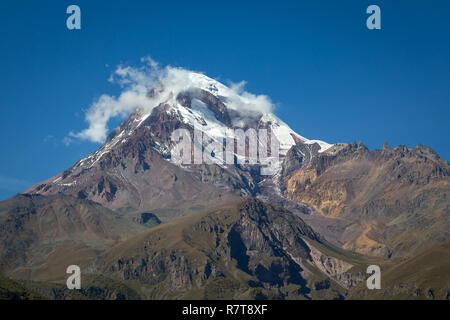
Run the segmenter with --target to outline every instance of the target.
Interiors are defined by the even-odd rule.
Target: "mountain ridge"
[[[337,143],[332,145],[318,140],[309,140],[299,135],[271,112],[266,98],[231,89],[199,73],[185,73],[183,85],[161,82],[146,92],[145,103],[109,134],[101,147],[56,176],[31,187],[24,194],[0,203],[0,228],[11,231],[0,237],[1,271],[14,278],[61,282],[65,275],[63,265],[69,261],[80,264],[93,279],[104,274],[110,290],[100,291],[98,297],[112,298],[121,296],[163,299],[181,298],[200,299],[333,299],[354,298],[365,278],[367,265],[376,264],[394,274],[395,267],[448,241],[450,180],[449,164],[430,148],[420,145],[411,149],[401,146],[370,151],[361,143]],[[261,173],[265,164],[259,161],[268,141],[259,135],[255,137],[258,153],[253,155],[250,149],[251,136],[246,136],[243,150],[231,152],[233,164],[223,161],[229,157],[222,142],[231,137],[234,144],[238,145],[236,130],[251,132],[265,129],[279,143],[270,145],[266,155],[272,161],[279,155],[275,170],[268,175]],[[191,139],[191,150],[187,154],[193,160],[198,152],[203,155],[203,163],[184,163],[176,160],[177,144],[171,136],[176,130],[185,130]],[[46,221],[57,230],[42,232],[42,221]],[[433,292],[446,292],[445,284],[433,286]],[[265,104],[265,108],[255,108],[254,102]],[[201,132],[202,142],[196,141],[196,132]],[[61,224],[74,226],[73,230],[61,228]],[[64,291],[57,293],[58,298],[68,297]],[[388,292],[387,296],[396,297],[396,290]],[[421,290],[429,290],[415,280]],[[79,260],[71,259],[76,252]]]

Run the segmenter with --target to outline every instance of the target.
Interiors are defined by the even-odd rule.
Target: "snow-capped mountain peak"
[[[228,87],[218,81],[196,72],[175,69],[170,73],[146,93],[146,107],[137,108],[128,119],[111,133],[102,147],[97,151],[78,162],[76,166],[83,166],[92,167],[106,154],[112,150],[118,145],[125,143],[134,132],[143,126],[149,126],[148,120],[151,115],[162,111],[186,126],[201,131],[210,139],[214,141],[221,141],[229,137],[233,137],[233,130],[239,128],[243,130],[265,128],[271,131],[280,143],[279,156],[284,156],[291,147],[297,143],[310,144],[317,143],[320,147],[319,152],[323,152],[333,145],[319,140],[310,140],[300,135],[294,131],[271,111],[272,105],[267,96],[250,94],[236,87]],[[166,141],[157,141],[157,151],[166,154],[170,153],[171,145]]]
[[[296,133],[272,112],[273,105],[267,96],[250,94],[237,85],[227,86],[202,74],[175,69],[171,69],[150,86],[140,86],[113,99],[103,99],[101,103],[112,102],[117,111],[132,102],[139,102],[126,120],[108,134],[103,145],[96,151],[82,159],[60,174],[30,188],[29,192],[46,194],[65,193],[97,201],[111,208],[138,208],[143,211],[154,206],[163,206],[169,201],[179,201],[201,197],[196,200],[203,203],[224,195],[248,195],[271,189],[269,193],[280,194],[280,182],[282,178],[282,167],[284,160],[289,160],[288,152],[295,145],[305,157],[304,164],[331,146],[325,142],[308,139]],[[190,152],[181,154],[191,154],[194,161],[186,163],[177,159],[177,143],[172,134],[179,129],[187,130],[193,138]],[[257,154],[250,152],[250,141],[251,129],[256,131]],[[91,117],[108,113],[107,104],[101,104],[98,109],[93,109]],[[207,190],[212,193],[199,196],[194,190]],[[167,184],[176,186],[169,193],[165,192]],[[202,139],[199,145],[195,137],[199,131]],[[248,136],[248,143],[241,140],[242,135]],[[260,132],[267,132],[267,138],[261,138]],[[195,162],[195,156],[200,153],[200,162]],[[97,136],[103,135],[103,130],[99,130]],[[225,148],[233,145],[231,152]],[[275,136],[278,143],[272,144]]]

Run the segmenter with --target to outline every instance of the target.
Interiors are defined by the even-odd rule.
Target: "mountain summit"
[[[380,265],[388,280],[382,297],[450,297],[447,283],[436,279],[447,279],[450,178],[449,163],[428,147],[420,145],[412,149],[401,146],[370,151],[361,143],[338,143],[334,145],[302,137],[272,113],[273,106],[268,97],[245,92],[240,85],[226,86],[202,74],[169,67],[150,77],[138,70],[123,68],[115,72],[121,75],[125,90],[118,98],[102,96],[87,113],[89,128],[72,136],[104,142],[99,149],[56,176],[34,186],[21,195],[0,203],[0,230],[4,230],[0,243],[0,272],[15,278],[60,281],[66,274],[60,262],[81,265],[92,277],[91,286],[108,279],[108,285],[98,292],[100,297],[139,296],[146,298],[279,298],[325,299],[351,297],[353,291],[368,297],[373,296],[363,288],[367,265]],[[107,136],[106,124],[110,118],[126,112],[130,116]],[[126,288],[126,283],[146,289],[138,293]],[[409,281],[397,270],[419,275]],[[53,291],[53,298],[66,297],[65,290]],[[416,266],[415,261],[432,261],[429,267]],[[52,296],[48,291],[37,290],[41,294]]]
[[[99,150],[82,159],[60,174],[29,189],[25,193],[37,193],[47,195],[61,193],[98,202],[111,209],[118,209],[129,212],[155,210],[165,215],[168,208],[172,211],[170,215],[182,215],[238,196],[259,194],[261,181],[270,179],[277,190],[277,179],[281,166],[269,177],[262,176],[258,171],[262,164],[244,162],[228,164],[223,161],[225,153],[221,143],[227,138],[236,139],[236,130],[245,133],[264,129],[279,142],[278,155],[281,161],[293,145],[303,145],[312,156],[329,149],[332,145],[318,140],[309,140],[298,134],[271,112],[271,104],[267,97],[252,95],[235,86],[230,88],[202,74],[179,69],[170,68],[146,91],[140,106],[131,112],[130,117],[110,133]],[[196,132],[201,132],[207,145],[194,141],[192,154],[199,150],[207,155],[204,162],[185,165],[173,158],[176,146],[173,136],[174,131],[184,129],[192,135]],[[234,152],[230,156],[238,158],[250,155],[249,147],[252,137],[247,136],[243,153]],[[261,157],[261,146],[267,141],[256,135],[258,151]],[[273,156],[275,150],[269,150]]]

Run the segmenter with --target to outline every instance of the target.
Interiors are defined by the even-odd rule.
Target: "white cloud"
[[[256,95],[248,92],[244,90],[245,84],[246,86],[246,81],[242,81],[238,83],[231,83],[230,88],[231,96],[230,103],[229,107],[236,110],[243,112],[251,112],[258,111],[264,113],[273,112],[274,105],[269,97],[265,95]]]
[[[99,143],[104,141],[108,133],[108,123],[111,118],[124,118],[137,108],[141,109],[145,112],[149,112],[162,102],[173,102],[179,92],[214,82],[227,99],[227,107],[240,113],[243,117],[256,111],[264,113],[271,112],[273,108],[273,104],[268,96],[252,94],[244,90],[245,82],[240,82],[227,87],[199,73],[180,68],[168,66],[161,68],[158,63],[148,57],[140,59],[143,64],[140,68],[128,66],[118,66],[108,81],[119,84],[124,91],[117,97],[106,94],[101,95],[99,99],[91,104],[85,115],[85,119],[89,127],[77,133],[69,132],[70,137]],[[147,95],[152,88],[159,93],[152,98]]]

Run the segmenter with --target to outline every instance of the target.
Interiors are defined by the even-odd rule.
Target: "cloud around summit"
[[[89,106],[85,114],[85,121],[89,124],[87,128],[79,132],[71,131],[65,140],[78,139],[99,143],[104,142],[109,131],[108,122],[114,118],[124,119],[133,111],[138,108],[148,113],[162,101],[167,101],[172,97],[180,92],[194,87],[198,84],[193,76],[201,73],[192,71],[182,68],[169,66],[161,67],[159,63],[149,57],[141,58],[141,65],[137,67],[119,65],[111,75],[109,81],[117,84],[123,89],[118,97],[107,94],[103,94]],[[227,94],[227,107],[237,111],[242,114],[246,114],[257,111],[264,113],[272,112],[274,105],[268,96],[249,93],[244,89],[246,82],[242,81],[238,83],[231,83],[228,88],[217,82]],[[161,94],[156,98],[149,97],[148,93],[153,88],[160,89]]]

